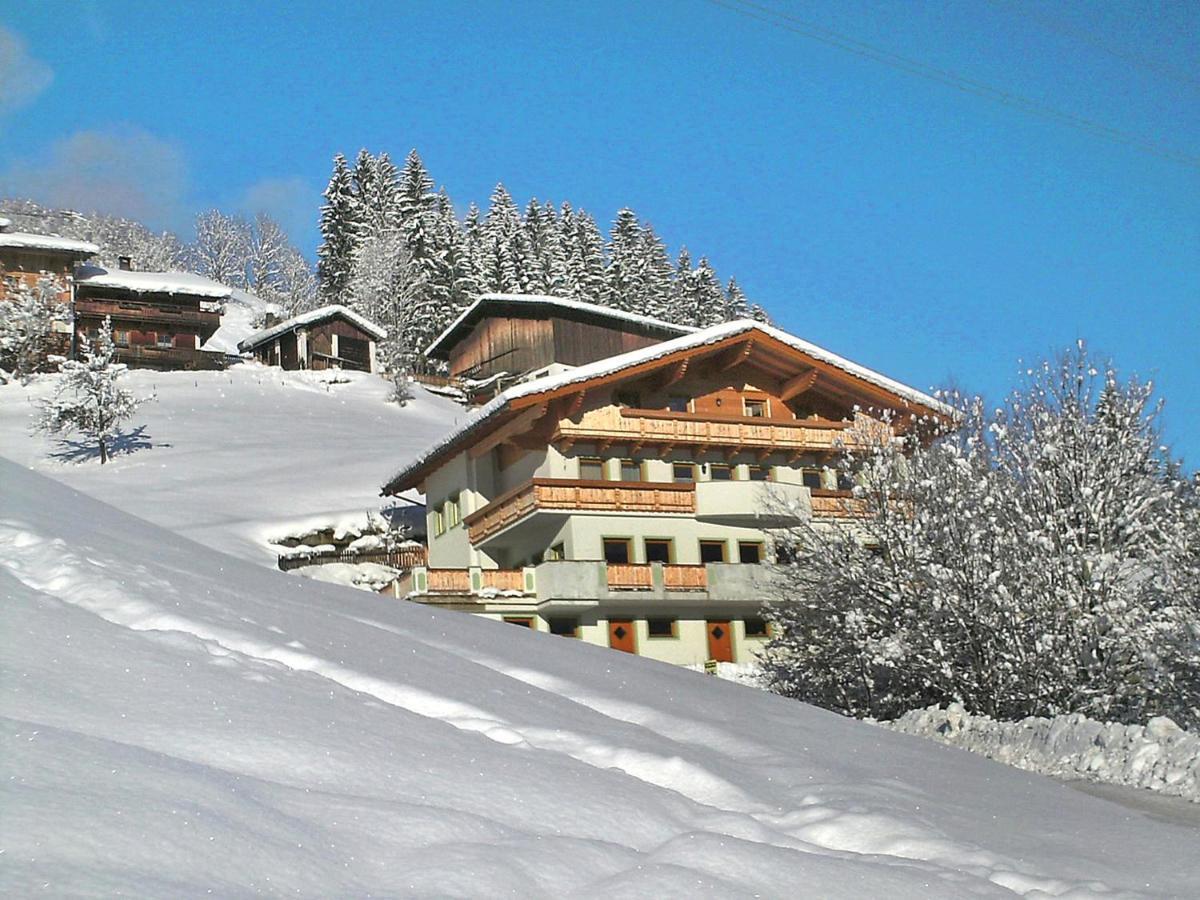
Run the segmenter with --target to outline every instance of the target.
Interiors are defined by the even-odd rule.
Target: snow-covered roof
[[[121,289],[142,293],[159,293],[178,294],[226,300],[232,296],[233,288],[194,273],[177,271],[155,272],[114,269],[91,265],[80,267],[76,272],[77,284]]]
[[[11,226],[12,223],[10,219],[4,217],[0,217],[0,231],[1,231]]]
[[[20,232],[11,232],[2,230],[12,224],[10,220],[4,218],[0,223],[0,247],[37,250],[56,251],[85,255],[97,254],[100,249],[95,243],[69,238]]]
[[[331,318],[343,317],[377,340],[383,340],[388,336],[386,331],[347,307],[335,304],[318,308],[291,318],[265,329],[255,332],[237,344],[241,352],[249,352],[256,347],[296,328],[316,324]]]
[[[955,410],[933,397],[772,326],[752,320],[738,320],[716,325],[673,339],[587,364],[556,374],[514,385],[505,390],[399,471],[384,486],[385,493],[395,484],[422,468],[449,447],[463,440],[486,424],[514,401],[603,377],[683,351],[717,343],[740,334],[757,331],[777,340],[814,359],[832,366],[899,397],[906,402],[933,410],[942,415],[953,416]]]
[[[577,316],[582,315],[603,318],[628,325],[636,325],[643,329],[674,335],[680,335],[695,332],[696,328],[671,323],[658,319],[591,303],[548,295],[489,293],[480,296],[435,339],[424,352],[428,356],[437,358],[437,354],[446,352],[449,345],[462,338],[475,319],[482,318],[482,308],[491,305],[500,304],[529,307],[530,311],[558,312],[567,316]]]

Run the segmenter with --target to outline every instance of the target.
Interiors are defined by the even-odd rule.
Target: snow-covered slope
[[[0,459],[0,893],[7,896],[50,894],[385,896],[865,896],[890,897],[1127,894],[1188,896],[1200,881],[1196,830],[1151,820],[1039,776],[688,671],[513,627],[295,578],[216,552]]]
[[[28,385],[0,385],[0,454],[48,473],[136,515],[229,553],[274,565],[269,539],[347,517],[362,523],[366,510],[380,507],[379,488],[387,475],[467,414],[462,407],[416,388],[414,401],[403,409],[385,400],[391,386],[379,377],[347,372],[290,372],[246,363],[222,372],[129,372],[123,383],[140,396],[156,395],[158,400],[140,407],[132,424],[145,427],[118,448],[114,461],[102,467],[93,459],[80,460],[88,449],[75,451],[28,432],[37,411],[31,402],[52,392],[53,377],[42,377]]]

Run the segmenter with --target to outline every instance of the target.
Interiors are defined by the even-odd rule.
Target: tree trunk
[[[98,443],[100,454],[100,462],[102,465],[106,463],[108,458],[106,443],[104,439],[100,439]]]

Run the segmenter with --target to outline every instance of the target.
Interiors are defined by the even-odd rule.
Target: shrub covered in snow
[[[931,738],[1028,770],[1055,776],[1076,776],[1102,782],[1150,789],[1200,802],[1200,735],[1183,730],[1167,717],[1153,717],[1145,726],[1096,721],[1078,713],[1051,718],[1028,717],[1017,722],[1002,722],[983,715],[972,715],[956,702],[943,709],[938,706],[908,712],[894,721],[879,723],[896,731]]]
[[[868,514],[849,527],[803,524],[781,539],[781,600],[773,605],[772,616],[783,627],[765,654],[765,671],[774,690],[853,715],[893,718],[908,710],[953,701],[1001,719],[1080,712],[1103,719],[1138,723],[1163,714],[1189,725],[1200,723],[1200,511],[1195,484],[1182,477],[1161,446],[1149,383],[1121,382],[1112,366],[1096,368],[1082,345],[1059,361],[1028,370],[1027,384],[994,413],[977,400],[962,404],[961,428],[933,438],[914,427],[904,445],[878,440],[871,451],[842,461]]]

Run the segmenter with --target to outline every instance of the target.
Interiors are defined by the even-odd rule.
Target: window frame
[[[801,467],[801,484],[806,488],[819,490],[823,488],[822,468],[811,466]],[[809,484],[809,477],[815,477],[816,484]]]
[[[743,416],[749,418],[770,418],[770,399],[765,397],[759,398],[742,396],[742,408]],[[752,408],[762,411],[757,413],[751,411]]]
[[[755,617],[746,617],[742,619],[743,629],[743,637],[750,639],[771,639],[773,628],[771,623],[761,615]],[[762,631],[750,631],[749,622],[758,622],[762,623]]]
[[[667,560],[652,560],[655,562],[661,562],[667,565],[674,565],[676,556],[674,542],[673,538],[650,537],[643,537],[643,557],[647,563],[653,562],[650,558],[649,549],[649,544],[665,544],[667,548]]]
[[[602,550],[605,564],[622,565],[630,565],[634,564],[633,541],[632,537],[608,536],[602,536]],[[611,543],[624,543],[626,550],[626,558],[624,562],[609,560],[608,555],[607,546]]]
[[[706,564],[710,562],[715,562],[728,563],[728,541],[723,539],[698,539],[699,557],[701,564]],[[704,548],[707,546],[717,546],[718,544],[721,549],[721,558],[718,560],[706,560],[704,557]]]
[[[605,460],[599,457],[585,456],[578,457],[578,476],[580,480],[594,481],[599,480],[606,480],[606,469]],[[593,464],[599,467],[599,474],[595,479],[584,474],[584,466]]]
[[[537,631],[535,617],[531,616],[517,615],[512,616],[502,616],[502,620],[505,624],[516,625],[527,628],[531,631]]]
[[[746,468],[746,481],[771,481],[772,470],[770,466],[755,464],[748,464]],[[764,476],[760,478],[752,477],[754,472],[761,472]]]
[[[543,561],[560,561],[565,559],[565,542],[559,542],[552,545],[545,550],[543,554]]]
[[[694,411],[692,405],[693,401],[691,397],[685,395],[675,394],[670,394],[667,399],[666,410],[670,412],[682,413],[686,413]],[[681,404],[683,408],[676,408],[680,406]]]
[[[581,624],[578,617],[565,617],[555,616],[547,619],[548,631],[555,636],[566,637],[577,639],[581,638]],[[564,623],[571,623],[570,631],[562,631],[557,629]]]
[[[734,466],[724,463],[710,463],[708,466],[709,481],[730,481],[734,480]],[[714,473],[718,470],[724,471],[726,473],[725,477],[721,478],[714,477]]]
[[[647,638],[653,640],[675,640],[679,639],[678,617],[659,616],[646,617]],[[651,622],[660,623],[666,623],[668,626],[669,633],[665,634],[655,634],[651,627]]]
[[[636,468],[637,472],[637,476],[634,480],[640,483],[645,481],[645,475],[643,463],[641,461],[628,458],[616,458],[616,470],[619,476],[618,481],[627,482],[631,480],[626,478],[626,468]]]
[[[737,540],[738,556],[738,561],[740,564],[753,565],[763,564],[765,557],[765,547],[764,542],[753,540]],[[749,562],[742,558],[743,554],[743,547],[751,547],[755,548],[757,559],[751,562]]]
[[[444,510],[443,504],[432,509],[433,525],[432,529],[435,537],[440,537],[446,533]]]
[[[460,525],[462,521],[461,499],[461,495],[457,493],[447,498],[443,505],[445,510],[445,523],[447,531]]]
[[[694,483],[698,480],[697,475],[697,464],[693,462],[672,462],[672,482],[677,484]],[[680,479],[677,475],[677,469],[680,467],[687,467],[691,474],[690,478]]]

